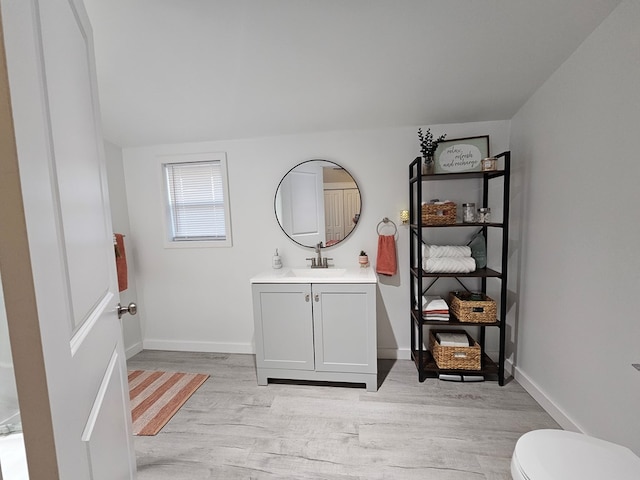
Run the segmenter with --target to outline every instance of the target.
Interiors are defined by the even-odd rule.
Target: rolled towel
[[[423,257],[428,258],[455,257],[471,257],[471,248],[467,246],[439,245],[430,245],[422,244],[422,253]]]
[[[469,273],[475,271],[476,267],[476,262],[474,258],[470,257],[444,257],[440,258],[423,258],[423,270],[429,273]]]

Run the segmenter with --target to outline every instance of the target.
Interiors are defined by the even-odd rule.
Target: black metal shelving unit
[[[436,376],[441,373],[452,374],[468,374],[490,376],[496,376],[500,386],[504,385],[505,376],[504,371],[505,355],[508,244],[509,232],[510,164],[510,152],[506,151],[494,157],[504,158],[504,168],[496,171],[452,173],[421,175],[421,157],[416,158],[409,167],[410,207],[410,247],[411,343],[412,357],[417,367],[420,383],[430,376]],[[489,268],[478,269],[472,273],[464,274],[428,273],[422,269],[422,252],[423,230],[435,228],[474,228],[481,230],[488,241],[487,230],[496,228],[502,230],[501,261],[501,270],[497,271]],[[482,207],[488,207],[489,191],[493,179],[501,179],[503,184],[502,210],[503,214],[502,222],[480,223],[459,223],[448,225],[426,225],[422,223],[421,208],[424,182],[471,178],[482,179]],[[451,314],[449,321],[426,321],[422,315],[421,297],[442,277],[454,278],[466,289],[460,278],[480,278],[481,292],[486,293],[488,277],[500,280],[500,294],[498,314],[495,322],[485,323],[461,322]],[[424,325],[436,325],[446,327],[480,327],[479,342],[483,352],[480,371],[439,369],[424,343]],[[484,353],[486,328],[499,328],[499,349],[497,363]]]

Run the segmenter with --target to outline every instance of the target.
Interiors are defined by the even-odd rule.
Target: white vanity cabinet
[[[376,289],[375,283],[300,283],[259,283],[252,279],[252,287],[258,384],[266,385],[269,378],[320,381],[365,383],[368,391],[377,391]]]

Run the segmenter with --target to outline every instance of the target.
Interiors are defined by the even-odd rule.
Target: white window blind
[[[164,165],[168,197],[171,229],[170,235],[172,241],[226,241],[228,235],[226,214],[224,182],[222,167],[220,161],[199,161],[188,163],[170,163]]]

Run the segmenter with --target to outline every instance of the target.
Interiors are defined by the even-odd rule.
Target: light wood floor
[[[248,355],[145,351],[129,360],[129,369],[156,369],[210,374],[211,378],[197,391],[156,437],[135,437],[139,480],[260,479],[444,479],[510,479],[510,458],[518,436],[535,428],[560,428],[514,379],[501,388],[496,382],[458,383],[429,379],[420,384],[412,361],[379,360],[379,392],[372,393],[359,386],[279,382],[260,387],[256,383],[254,356]]]

